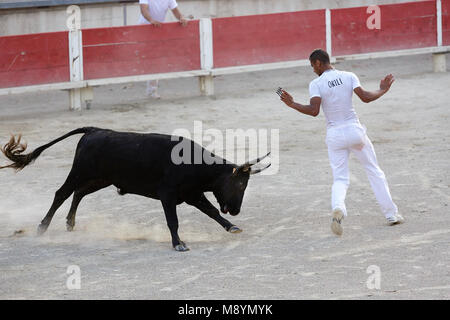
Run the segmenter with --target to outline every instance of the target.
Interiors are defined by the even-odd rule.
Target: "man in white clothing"
[[[377,200],[389,224],[393,225],[404,221],[391,197],[388,185],[384,174],[378,165],[377,160],[373,146],[366,133],[366,128],[360,122],[352,104],[352,95],[354,91],[363,102],[368,103],[379,98],[389,90],[394,80],[392,74],[386,76],[380,83],[380,89],[375,91],[367,91],[362,88],[358,78],[354,73],[336,70],[331,65],[328,53],[320,48],[312,52],[309,59],[315,72],[319,77],[313,80],[309,85],[310,97],[310,105],[303,105],[295,102],[290,94],[282,90],[281,99],[287,106],[307,115],[315,116],[319,114],[321,104],[327,123],[327,135],[326,140],[331,168],[333,173],[332,197],[331,201],[333,218],[331,228],[336,235],[342,235],[342,220],[347,214],[345,199],[349,183],[348,161],[350,152],[354,153],[364,167]]]
[[[139,0],[140,8],[140,15],[139,24],[151,24],[157,27],[161,27],[165,19],[168,10],[170,9],[176,18],[178,19],[182,26],[187,26],[187,20],[183,16],[179,10],[176,0]],[[157,99],[161,97],[160,96],[157,91],[158,87],[158,79],[153,81],[147,81],[147,95]]]

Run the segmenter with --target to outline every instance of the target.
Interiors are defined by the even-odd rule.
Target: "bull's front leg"
[[[178,220],[176,210],[176,196],[168,192],[162,192],[160,196],[161,201],[164,211],[168,227],[170,231],[172,239],[172,244],[174,249],[181,252],[188,251],[189,249],[184,242],[180,240],[178,233]]]
[[[195,207],[216,221],[227,231],[231,233],[239,233],[243,231],[240,228],[234,225],[229,221],[221,216],[218,209],[206,198],[204,194],[201,194],[200,196],[186,202],[186,203]]]

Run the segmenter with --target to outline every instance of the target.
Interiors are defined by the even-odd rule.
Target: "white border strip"
[[[331,11],[330,9],[326,9],[325,13],[326,33],[326,50],[330,57],[332,56],[332,44],[331,17]]]
[[[204,70],[211,70],[213,67],[213,41],[212,24],[212,20],[209,18],[201,18],[199,22],[200,42],[201,64],[201,68]]]
[[[338,56],[335,57],[337,61],[367,59],[381,58],[394,57],[409,55],[419,54],[434,53],[446,53],[450,52],[450,46],[443,46],[439,47],[430,47],[414,49],[397,50],[393,51],[388,51],[368,53],[348,55]]]
[[[87,86],[95,86],[104,85],[119,84],[133,82],[149,81],[153,80],[170,79],[191,77],[198,76],[205,76],[210,74],[210,71],[204,70],[196,70],[192,71],[188,71],[167,73],[154,74],[140,75],[121,77],[109,78],[86,80]]]
[[[441,0],[437,0],[436,3],[437,22],[437,46],[442,46],[442,9]]]
[[[189,77],[210,75],[210,71],[202,70],[193,70],[195,71],[190,71],[167,73],[141,75],[121,77],[97,79],[80,81],[64,82],[29,86],[25,86],[6,88],[0,88],[0,95],[19,94],[23,93],[38,92],[56,90],[64,90],[77,89],[96,86],[118,84],[153,80],[183,78]]]
[[[65,82],[46,84],[39,85],[25,86],[5,88],[0,89],[0,96],[2,95],[19,94],[35,92],[39,92],[55,90],[66,90],[82,88],[86,87],[87,85],[83,80],[78,82]]]
[[[307,59],[303,59],[301,60],[297,60],[271,63],[240,66],[220,68],[216,68],[211,70],[211,75],[215,76],[220,75],[234,74],[244,72],[249,72],[266,71],[280,69],[292,68],[306,66],[310,66],[310,61]],[[334,58],[330,58],[331,62],[333,63],[337,60]]]
[[[240,66],[220,68],[213,69],[211,72],[213,76],[220,75],[234,74],[243,72],[264,71],[278,69],[297,67],[310,65],[309,60],[296,60],[294,61],[280,62],[274,63],[260,64]]]

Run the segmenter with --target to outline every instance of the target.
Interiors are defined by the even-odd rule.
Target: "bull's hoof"
[[[233,226],[229,228],[228,232],[235,234],[240,233],[243,231],[243,230],[236,226]]]
[[[48,227],[48,225],[46,225],[40,224],[38,227],[37,231],[37,235],[39,236],[44,234],[46,231]]]
[[[74,227],[74,225],[67,223],[66,226],[66,230],[70,232],[73,231]]]
[[[186,246],[187,245],[183,242],[181,242],[181,243],[175,246],[174,247],[175,250],[179,252],[183,252],[191,250]]]

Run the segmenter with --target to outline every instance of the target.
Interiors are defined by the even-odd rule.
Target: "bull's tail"
[[[27,148],[27,143],[21,143],[21,135],[18,135],[17,140],[14,135],[13,135],[8,143],[7,143],[0,149],[7,158],[13,162],[8,165],[4,166],[0,166],[0,169],[7,168],[12,168],[18,171],[22,169],[31,163],[40,156],[43,151],[48,148],[62,140],[66,139],[70,136],[83,133],[84,134],[95,130],[98,128],[90,127],[86,127],[82,128],[78,128],[48,143],[37,148],[30,153],[26,154],[22,154]]]

